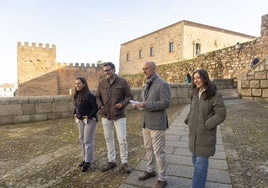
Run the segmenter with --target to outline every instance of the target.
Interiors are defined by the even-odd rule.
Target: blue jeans
[[[194,171],[192,181],[192,188],[205,188],[206,181],[207,177],[208,167],[208,161],[209,157],[205,157],[194,155],[192,157],[192,161],[194,169]]]

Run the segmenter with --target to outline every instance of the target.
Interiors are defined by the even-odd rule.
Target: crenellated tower
[[[20,41],[17,44],[17,54],[18,80],[18,84],[21,84],[34,79],[51,72],[56,70],[57,69],[56,62],[56,46],[53,44],[51,48],[48,43],[44,47],[42,43],[40,43],[37,47],[36,43],[32,43],[30,46],[28,42],[25,42],[23,46]]]
[[[46,95],[68,95],[74,87],[74,81],[77,76],[82,76],[86,78],[88,82],[90,89],[96,89],[98,82],[102,75],[102,70],[101,65],[90,64],[86,63],[64,63],[56,62],[56,46],[47,44],[43,45],[41,42],[37,47],[36,43],[32,43],[30,46],[28,42],[26,42],[22,45],[20,41],[17,44],[18,85],[18,96],[30,96],[37,95],[35,96]]]

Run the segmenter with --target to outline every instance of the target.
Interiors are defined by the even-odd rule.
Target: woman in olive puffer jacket
[[[192,159],[194,170],[192,181],[192,188],[201,188],[205,187],[206,179],[207,179],[208,163],[209,156],[213,156],[215,153],[216,140],[217,130],[217,126],[222,123],[225,119],[226,115],[226,109],[221,94],[217,92],[216,85],[210,81],[207,71],[203,69],[197,69],[193,74],[192,89],[190,111],[186,117],[185,122],[189,128],[189,142],[188,146],[190,151],[192,154]]]

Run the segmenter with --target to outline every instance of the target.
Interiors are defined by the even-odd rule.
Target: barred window
[[[150,56],[154,56],[155,55],[154,48],[152,46],[150,49]]]
[[[139,58],[142,58],[143,56],[142,50],[139,50]]]
[[[174,42],[170,42],[169,45],[169,52],[174,52]]]

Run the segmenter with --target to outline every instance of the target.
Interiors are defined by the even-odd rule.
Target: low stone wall
[[[0,125],[28,122],[41,121],[49,120],[54,119],[59,119],[71,117],[73,109],[72,97],[68,95],[60,95],[58,96],[38,96],[16,97],[12,97],[0,98]],[[189,103],[189,94],[190,84],[171,84],[172,105],[178,104]],[[134,99],[140,100],[141,88],[133,89]],[[130,104],[127,108],[127,110],[133,109]]]
[[[25,97],[14,97],[0,98],[0,125],[8,124],[28,122],[39,121],[43,121],[53,119],[58,119],[70,117],[72,114],[73,105],[72,104],[72,100],[70,96],[29,96]]]
[[[264,101],[268,101],[268,58],[266,58],[251,69],[240,78],[238,88],[239,93],[241,93],[242,97],[246,99],[259,100]]]

